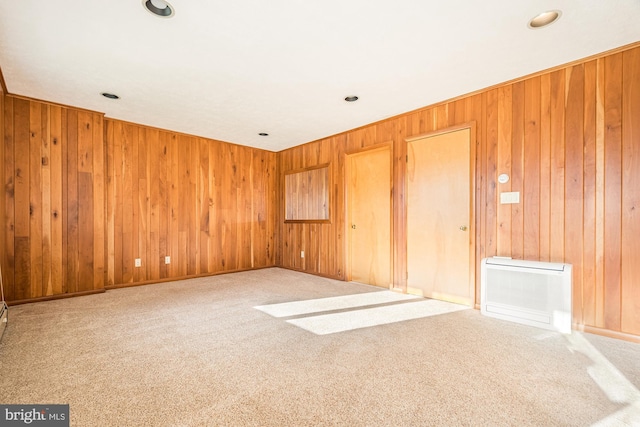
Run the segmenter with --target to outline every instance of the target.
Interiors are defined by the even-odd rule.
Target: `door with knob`
[[[472,127],[408,140],[407,189],[407,282],[409,292],[433,298],[470,305],[475,303],[474,257],[473,238],[470,228],[473,224],[472,211],[472,175],[475,165],[472,140]]]
[[[346,161],[347,191],[347,217],[349,226],[347,230],[348,256],[347,276],[348,280],[389,288],[391,283],[391,150],[389,144],[381,148],[368,150],[348,155]]]

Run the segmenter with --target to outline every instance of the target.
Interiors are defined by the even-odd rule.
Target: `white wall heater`
[[[570,334],[572,321],[572,268],[571,264],[530,261],[499,257],[482,259],[481,276],[481,313],[488,316],[557,331]]]

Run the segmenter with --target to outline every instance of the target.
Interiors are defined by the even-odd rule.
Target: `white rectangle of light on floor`
[[[253,307],[275,317],[287,317],[329,311],[374,305],[419,298],[415,296],[391,291],[378,291],[334,297],[297,301],[259,306]]]
[[[422,318],[468,309],[470,307],[437,300],[422,300],[415,302],[408,302],[400,304],[329,314],[287,320],[287,322],[318,335],[323,335],[363,328]]]

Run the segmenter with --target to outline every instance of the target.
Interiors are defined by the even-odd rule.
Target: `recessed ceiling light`
[[[163,0],[141,0],[146,10],[155,15],[160,17],[167,18],[171,17],[175,14],[173,7],[167,2]]]
[[[345,101],[350,102],[354,102],[358,100],[359,99],[358,96],[348,96],[344,98]]]
[[[267,136],[270,134],[262,132],[257,135],[261,136]]]
[[[110,93],[104,92],[100,94],[106,98],[113,99],[119,99],[120,97],[118,95]]]
[[[534,29],[542,28],[547,26],[557,21],[560,17],[562,13],[560,10],[553,10],[551,11],[544,12],[536,16],[530,20],[528,24],[529,28]]]

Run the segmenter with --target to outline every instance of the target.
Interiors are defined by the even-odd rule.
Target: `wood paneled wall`
[[[275,264],[275,243],[276,153],[160,130],[114,120],[106,120],[106,138],[108,163],[107,210],[108,252],[108,287],[271,266]],[[135,267],[135,258],[141,259],[141,267]],[[165,256],[170,256],[170,264],[165,264]]]
[[[67,108],[5,95],[3,109],[3,178],[4,186],[3,203],[4,231],[2,265],[6,300],[11,301],[30,300],[58,295],[102,291],[105,282],[104,173],[103,116],[97,113]]]
[[[332,137],[286,150],[278,154],[281,193],[286,171],[330,163],[332,200],[329,224],[299,224],[283,222],[284,207],[280,199],[281,238],[278,263],[282,266],[339,279],[345,279],[345,152],[393,140],[394,166],[394,285],[406,289],[406,231],[405,196],[406,138],[412,137],[472,122],[477,125],[476,158],[476,301],[479,302],[481,258],[497,255],[574,264],[573,307],[574,323],[591,329],[640,335],[640,164],[640,46],[626,50],[545,73],[400,116]],[[521,204],[499,205],[499,194],[505,191],[521,191]],[[505,172],[512,177],[507,184],[499,184],[496,177]],[[305,250],[305,258],[300,258],[300,250]]]

